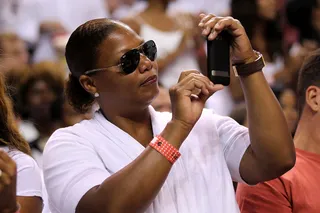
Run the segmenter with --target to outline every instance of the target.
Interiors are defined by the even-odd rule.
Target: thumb
[[[216,92],[220,90],[224,89],[224,86],[220,84],[216,84],[214,85],[209,89],[209,93],[208,95],[204,95],[202,94],[200,98],[205,102],[210,97]]]

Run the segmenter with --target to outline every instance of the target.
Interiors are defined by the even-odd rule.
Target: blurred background
[[[171,111],[168,89],[177,82],[180,72],[184,70],[196,69],[206,75],[206,40],[201,35],[198,25],[200,13],[212,13],[219,16],[232,16],[240,20],[245,28],[254,48],[263,54],[266,62],[264,73],[283,109],[289,128],[294,136],[298,117],[296,95],[297,73],[307,53],[318,48],[320,43],[320,0],[161,0],[7,0],[0,0],[0,72],[5,76],[8,93],[12,99],[16,117],[16,121],[23,135],[31,145],[33,155],[41,168],[41,157],[43,149],[48,138],[56,129],[72,125],[84,119],[90,119],[93,111],[83,114],[75,111],[64,97],[65,83],[69,72],[64,57],[64,49],[70,33],[87,20],[105,17],[123,21],[146,40],[154,39],[158,47],[159,81],[161,87],[159,96],[154,100],[153,107],[160,111]],[[248,126],[244,99],[239,81],[232,73],[230,86],[212,96],[208,101],[206,107],[212,109],[222,115],[230,116],[243,125]]]

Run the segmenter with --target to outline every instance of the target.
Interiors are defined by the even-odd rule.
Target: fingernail
[[[202,27],[205,25],[203,23],[198,23],[200,24],[197,26]]]
[[[205,28],[202,33],[203,35],[207,35],[209,33]]]
[[[208,38],[208,39],[213,40],[214,39],[214,35],[212,34],[210,34]]]

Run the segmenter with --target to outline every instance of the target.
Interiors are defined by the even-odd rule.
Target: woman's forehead
[[[113,55],[122,54],[130,50],[139,46],[143,41],[143,39],[133,31],[131,29],[123,27],[120,27],[117,29],[110,35],[108,37],[102,44],[102,48],[106,50],[108,50],[109,53]]]

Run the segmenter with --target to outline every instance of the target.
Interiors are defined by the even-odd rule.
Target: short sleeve
[[[250,143],[249,133],[247,128],[238,124],[238,123],[229,117],[214,114],[215,118],[214,120],[218,131],[220,141],[222,144],[224,154],[227,164],[229,170],[233,180],[237,182],[244,182],[240,175],[240,163],[242,158]]]
[[[239,184],[237,188],[236,198],[241,212],[242,213],[292,213],[292,210],[289,196],[286,192],[284,185],[279,178],[268,182],[260,183],[254,186],[251,186],[243,184]]]
[[[42,183],[41,172],[38,166],[32,157],[29,156],[19,151],[9,151],[9,156],[16,162],[17,166],[17,196],[28,196],[26,197],[36,196],[42,198]]]
[[[103,163],[91,145],[75,134],[65,129],[62,129],[55,132],[49,140],[45,148],[43,158],[43,162],[44,178],[49,200],[50,207],[60,213],[74,213],[77,206],[82,197],[93,187],[101,184],[104,180],[110,176],[110,174],[105,168]]]

